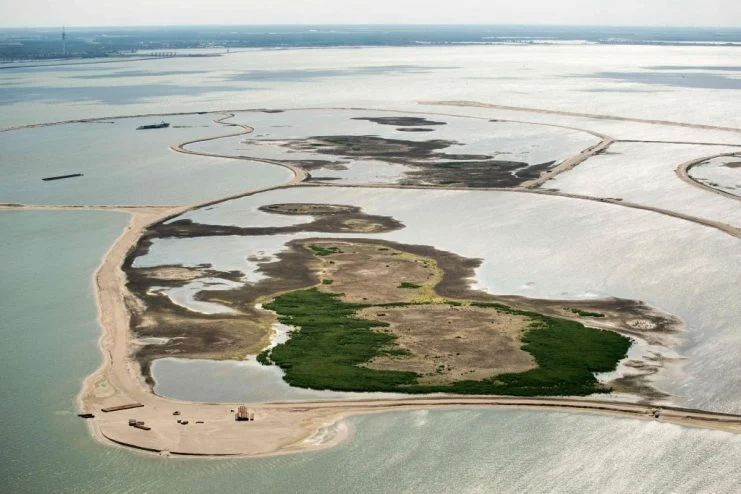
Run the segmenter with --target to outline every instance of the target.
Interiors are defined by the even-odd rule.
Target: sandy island
[[[217,404],[184,402],[155,396],[143,381],[137,364],[130,357],[129,315],[124,302],[126,294],[124,273],[119,269],[125,257],[149,224],[184,212],[187,208],[146,208],[133,211],[131,223],[106,256],[95,278],[101,323],[105,332],[100,342],[105,358],[100,369],[86,379],[80,398],[81,412],[95,415],[87,421],[96,437],[109,442],[159,454],[191,456],[258,456],[312,450],[337,444],[347,436],[348,429],[338,424],[344,417],[364,413],[404,410],[441,408],[507,407],[589,412],[669,422],[683,425],[704,427],[741,433],[741,416],[676,408],[577,398],[533,398],[478,396],[415,397],[379,400],[348,400],[272,403],[247,406],[255,415],[255,421],[241,422],[235,421],[235,412],[239,404]],[[139,403],[142,407],[103,413],[104,408]],[[129,425],[129,419],[141,421],[152,430],[138,429]]]
[[[95,437],[107,444],[115,444],[165,456],[261,456],[313,450],[332,446],[345,439],[350,431],[341,420],[351,415],[399,410],[443,408],[523,408],[598,413],[741,433],[741,416],[697,410],[581,398],[533,398],[489,396],[462,396],[410,397],[387,399],[288,402],[246,405],[254,421],[235,421],[235,412],[241,404],[194,403],[163,398],[153,394],[143,379],[138,365],[130,356],[131,332],[125,300],[128,295],[125,276],[120,267],[148,226],[198,207],[275,188],[274,187],[195,205],[171,207],[28,206],[17,204],[0,205],[4,210],[63,209],[116,210],[131,213],[131,222],[105,256],[95,276],[99,319],[104,331],[100,343],[104,358],[101,367],[86,379],[78,399],[80,410]],[[608,137],[601,143],[564,162],[558,171],[569,169],[610,144]],[[272,162],[290,169],[294,175],[292,182],[276,188],[298,185],[308,177],[305,171],[284,163]],[[171,148],[176,151],[197,154],[184,148],[186,143]],[[726,232],[738,237],[738,232],[722,224]],[[239,125],[241,134],[252,132],[251,128]],[[574,197],[574,198],[605,201],[601,198]],[[233,115],[226,115],[217,121],[226,125],[223,120]],[[671,214],[689,221],[697,219]],[[530,193],[550,193],[529,189]],[[236,159],[248,159],[234,156],[221,156]],[[539,180],[527,185],[539,186]],[[615,200],[614,205],[628,206]],[[131,419],[137,426],[130,426]]]

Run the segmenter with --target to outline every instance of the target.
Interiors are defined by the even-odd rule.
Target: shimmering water
[[[164,60],[42,69],[3,70],[2,79],[10,84],[0,87],[0,126],[121,114],[282,107],[403,107],[419,109],[418,100],[472,100],[510,105],[693,122],[715,125],[741,126],[737,103],[737,89],[676,86],[677,77],[720,73],[732,78],[734,73],[722,68],[739,66],[737,48],[730,47],[600,46],[465,46],[344,49],[251,50],[214,58],[177,58]],[[661,79],[604,77],[604,73],[665,73],[667,66],[674,77]]]
[[[317,110],[284,111],[279,113],[247,112],[237,113],[232,121],[248,125],[256,130],[250,135],[198,143],[188,146],[190,150],[215,153],[231,156],[237,155],[280,160],[321,160],[341,164],[349,170],[332,171],[323,168],[312,172],[312,177],[332,177],[332,183],[385,183],[398,181],[410,168],[382,161],[383,155],[374,160],[357,157],[351,160],[328,153],[324,154],[320,148],[310,150],[285,148],[285,140],[306,139],[315,136],[372,136],[377,138],[417,142],[428,142],[433,140],[448,141],[449,146],[436,151],[437,156],[430,156],[420,161],[445,163],[448,159],[444,155],[469,155],[471,160],[480,160],[490,156],[497,160],[519,162],[531,166],[551,162],[553,166],[584,149],[599,142],[598,138],[586,132],[549,126],[512,122],[492,122],[485,118],[467,118],[436,114],[396,113],[386,111],[321,109]],[[418,124],[427,132],[409,132],[397,125],[381,124],[366,119],[371,118],[389,118],[410,116],[433,122],[428,124]]]
[[[366,213],[392,216],[407,226],[398,231],[370,236],[410,244],[431,245],[483,262],[476,272],[475,285],[491,293],[524,295],[536,298],[566,299],[615,296],[647,302],[682,319],[687,325],[674,350],[690,359],[679,376],[679,366],[669,366],[673,373],[657,375],[660,388],[672,394],[676,403],[731,412],[741,408],[741,386],[735,374],[741,344],[736,329],[741,313],[737,275],[740,269],[739,240],[718,231],[651,212],[567,198],[504,192],[372,189],[332,187],[305,187],[277,190],[224,202],[225,216],[219,221],[220,204],[204,212],[194,211],[185,215],[195,221],[247,225],[254,221],[262,224],[277,216],[256,210],[262,204],[302,202],[330,202],[361,207]],[[244,260],[257,254],[272,257],[292,238],[323,237],[370,237],[366,235],[345,235],[305,232],[294,235],[246,237],[204,237],[184,239],[155,239],[148,255],[138,259],[136,265],[144,266],[182,262],[191,266],[208,262],[225,271],[236,269],[251,272],[256,266]],[[162,391],[172,396],[183,396],[182,385],[170,378]],[[204,389],[217,373],[205,373],[196,378]],[[249,388],[249,379],[245,378],[244,387]]]
[[[729,492],[741,488],[741,436],[655,423],[585,415],[515,411],[451,411],[396,413],[361,417],[350,420],[355,430],[351,440],[333,449],[316,453],[247,460],[169,460],[141,455],[94,443],[81,420],[74,416],[74,398],[82,378],[99,365],[98,329],[91,280],[99,259],[124,226],[127,217],[114,213],[0,213],[0,254],[7,262],[0,265],[3,282],[0,288],[2,385],[0,470],[4,492],[201,492],[212,489],[264,492],[504,492],[645,491]]]
[[[710,186],[735,195],[741,197],[741,156],[737,155],[735,156],[726,156],[712,159],[705,162],[698,166],[694,167],[690,170],[690,175],[695,179]]]
[[[740,436],[655,423],[586,415],[515,411],[444,411],[376,415],[352,419],[354,438],[337,448],[317,453],[250,460],[164,460],[95,444],[75,412],[74,398],[84,377],[99,365],[98,328],[90,279],[102,256],[126,223],[123,214],[0,212],[0,315],[1,430],[0,475],[2,492],[201,492],[205,491],[310,492],[731,492],[741,491]],[[125,62],[117,65],[6,71],[0,76],[0,125],[140,113],[214,110],[228,108],[363,106],[417,108],[419,99],[469,99],[535,107],[693,121],[717,125],[741,125],[737,94],[730,86],[714,89],[699,85],[689,90],[669,80],[605,77],[603,73],[654,72],[671,65],[674,72],[717,73],[717,68],[737,65],[736,50],[719,47],[499,47],[398,48],[254,51],[211,59],[174,59],[155,64]],[[702,251],[704,243],[727,252],[725,242],[691,227],[683,234],[669,221],[657,229],[646,224],[620,230],[633,249],[609,248],[610,257],[598,260],[608,286],[627,285],[633,275],[662,293],[661,306],[678,311],[711,295],[717,300],[698,320],[707,326],[693,332],[687,347],[701,346],[712,359],[695,364],[694,374],[711,373],[714,365],[734,363],[738,354],[726,351],[738,344],[738,336],[726,330],[730,316],[726,308],[738,309],[734,281]],[[559,232],[565,219],[555,216],[549,231],[563,242],[563,253],[551,259],[552,279],[564,281],[535,289],[558,294],[578,286],[601,292],[604,286],[588,287],[585,281],[594,265],[577,266],[566,258],[574,240]],[[527,228],[510,225],[518,234],[509,240],[493,234],[494,247],[509,253],[526,246],[523,259],[533,260],[553,252],[546,236],[536,242]],[[499,290],[530,290],[512,262],[491,272]],[[11,177],[19,166],[45,173],[54,153],[42,163],[9,158],[10,147],[1,146],[0,163],[4,177]],[[182,185],[191,185],[184,198],[207,198],[221,193],[191,169]],[[620,266],[637,260],[670,268],[653,282],[633,268],[618,276]],[[173,196],[144,184],[138,200],[171,202]],[[578,228],[590,248],[607,248],[605,242],[591,244],[589,212],[581,212]],[[643,248],[655,242],[677,245],[673,256],[652,256]],[[688,276],[711,281],[696,284],[676,299],[671,294]],[[575,283],[560,276],[564,261],[576,272]],[[34,139],[29,143],[15,142],[31,153],[46,140]],[[131,155],[148,163],[153,157],[132,147]],[[99,195],[111,203],[136,198]],[[95,186],[114,193],[118,189],[104,181]],[[729,407],[738,401],[738,391],[729,390]],[[696,261],[683,262],[688,244]],[[717,388],[699,400],[718,400]],[[7,197],[16,192],[1,179]],[[94,143],[83,142],[80,149],[93,150]],[[244,212],[234,205],[232,219]],[[25,192],[16,197],[43,199]],[[131,162],[117,165],[132,171]],[[526,207],[525,214],[542,214]]]

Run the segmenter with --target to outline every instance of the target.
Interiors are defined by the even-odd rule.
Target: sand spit
[[[741,417],[675,408],[617,402],[605,402],[593,400],[496,397],[448,397],[342,401],[280,403],[248,406],[249,413],[254,414],[254,421],[236,421],[235,414],[238,405],[220,404],[203,404],[176,402],[152,396],[140,408],[106,413],[88,409],[97,416],[89,421],[98,436],[117,444],[148,452],[176,456],[236,456],[253,457],[316,450],[336,445],[347,437],[347,428],[340,426],[345,417],[361,414],[424,409],[509,408],[596,413],[619,417],[658,421],[686,426],[700,427],[731,432],[741,432]],[[145,430],[128,425],[131,419],[142,422],[151,430]]]
[[[79,211],[113,211],[130,213],[134,214],[139,212],[143,212],[155,210],[170,210],[176,208],[176,206],[122,205],[47,205],[21,204],[15,204],[5,203],[0,205],[0,210],[9,211],[62,211],[66,210]]]
[[[235,116],[234,112],[228,112],[221,117],[212,121],[218,124],[237,127],[241,128],[241,131],[231,134],[226,135],[194,140],[170,146],[173,151],[185,154],[241,160],[251,162],[261,162],[283,167],[288,169],[294,173],[294,183],[302,182],[308,179],[308,173],[302,169],[280,161],[247,157],[227,155],[214,153],[197,152],[186,149],[186,146],[197,143],[210,141],[213,140],[250,134],[255,130],[252,127],[233,123],[225,123],[225,121]]]
[[[525,112],[530,112],[555,115],[592,118],[592,119],[611,120],[662,125],[702,129],[728,131],[741,133],[741,129],[733,127],[713,126],[709,125],[661,120],[657,120],[606,115],[543,109],[502,105],[472,101],[420,101],[419,103],[425,105],[446,106],[469,107],[487,108],[510,111]]]
[[[716,158],[730,156],[737,156],[739,153],[726,153],[722,154],[718,154],[697,159],[682,164],[674,170],[679,178],[689,184],[702,189],[722,196],[734,200],[741,200],[741,197],[714,187],[705,184],[692,178],[689,173],[690,169],[711,159]]]
[[[64,210],[121,211],[131,214],[131,222],[108,252],[95,276],[99,316],[104,332],[100,340],[103,357],[102,366],[86,379],[78,399],[81,413],[92,415],[87,421],[95,437],[108,444],[116,444],[156,454],[178,456],[259,456],[313,450],[334,445],[346,437],[349,430],[341,425],[342,419],[350,415],[390,411],[438,408],[502,408],[509,407],[607,414],[736,432],[741,432],[741,416],[677,408],[579,398],[535,398],[456,396],[428,397],[408,397],[392,400],[358,400],[315,402],[275,403],[247,405],[255,421],[235,421],[235,415],[238,405],[183,402],[155,396],[143,379],[138,365],[131,357],[130,315],[126,308],[126,278],[120,266],[149,226],[176,216],[192,209],[272,189],[261,189],[195,205],[166,207],[130,206],[29,206],[17,204],[0,205],[1,210]],[[615,199],[579,196],[550,190],[499,189],[510,192],[551,194],[649,210],[719,229],[740,238],[739,229],[718,223]],[[566,112],[505,107],[467,102],[439,102],[435,103],[582,116],[741,132],[737,129],[614,117],[573,114]],[[565,171],[609,146],[611,139],[600,135],[602,142],[561,164]],[[234,116],[232,112],[190,112],[170,115],[189,115],[195,113],[222,114],[217,123],[242,127],[239,132],[222,138],[252,132],[251,127],[223,122]],[[292,182],[276,188],[296,186],[307,178],[306,172],[284,163],[265,161],[288,168],[295,174]],[[68,123],[107,120],[111,117],[25,126],[0,130],[4,131]],[[174,151],[199,154],[184,148],[190,142],[172,146]],[[128,404],[142,405],[108,412],[101,411]],[[543,183],[539,180],[529,186],[536,187]],[[247,159],[241,157],[223,156],[234,159]],[[136,116],[166,116],[160,114]]]
[[[521,184],[520,187],[527,189],[534,189],[539,187],[559,174],[566,172],[590,158],[604,151],[616,141],[612,137],[600,134],[601,142],[584,150],[573,157],[565,160],[554,168],[548,170],[538,178]]]
[[[726,223],[707,219],[682,213],[667,209],[622,200],[621,198],[599,197],[562,192],[556,190],[544,189],[508,188],[479,188],[445,187],[444,190],[489,191],[500,192],[537,194],[554,196],[605,203],[628,208],[650,211],[715,229],[737,238],[741,238],[741,228],[735,227]],[[362,188],[390,188],[417,189],[422,190],[429,189],[440,190],[442,187],[416,185],[412,186],[388,184],[380,185],[346,184],[321,184],[322,187],[330,187],[347,188],[351,187]],[[301,186],[316,186],[312,184],[301,184]]]

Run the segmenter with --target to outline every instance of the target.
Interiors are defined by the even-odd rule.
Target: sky
[[[533,24],[663,26],[714,26],[741,27],[741,0],[453,0],[154,0],[0,0],[0,27],[69,26],[115,26],[213,24],[406,24],[420,23],[441,24]]]

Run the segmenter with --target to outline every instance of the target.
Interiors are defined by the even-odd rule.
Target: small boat
[[[62,175],[58,176],[54,176],[42,178],[43,181],[49,181],[65,179],[84,176],[83,175],[82,173],[76,173],[74,174]]]
[[[171,125],[169,123],[162,121],[161,123],[157,124],[144,125],[137,127],[136,131],[137,130],[141,130],[158,129],[167,128]]]

